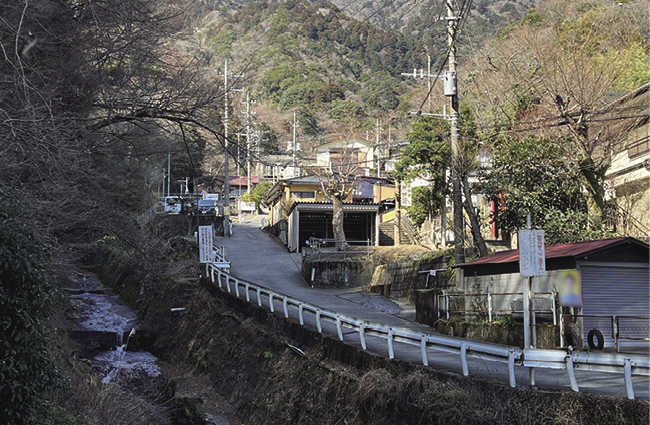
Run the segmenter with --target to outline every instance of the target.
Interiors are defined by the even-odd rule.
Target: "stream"
[[[87,342],[86,346],[93,352],[98,351],[92,358],[93,369],[103,376],[102,383],[111,383],[119,373],[127,373],[131,376],[137,375],[142,379],[146,377],[154,378],[160,375],[160,369],[157,363],[157,358],[147,351],[128,349],[130,340],[139,330],[143,328],[135,313],[121,302],[118,296],[113,294],[112,290],[104,287],[95,275],[88,273],[80,275],[76,272],[79,288],[69,290],[74,312],[72,319],[76,321],[76,327],[73,332],[82,343]]]
[[[106,385],[116,385],[121,389],[145,400],[144,393],[150,392],[156,387],[155,382],[161,378],[161,368],[156,357],[149,352],[141,349],[137,345],[144,344],[150,335],[144,330],[144,324],[138,320],[136,313],[123,303],[111,289],[104,287],[98,277],[92,273],[75,271],[69,276],[75,287],[66,289],[70,296],[70,308],[66,315],[73,325],[68,331],[69,336],[78,341],[82,349],[81,357],[89,360],[94,374]],[[185,377],[181,379],[173,378],[175,390],[172,399],[164,403],[156,410],[163,411],[160,423],[174,425],[197,424],[228,425],[239,423],[227,401],[210,389],[210,384],[206,377]],[[187,405],[191,406],[192,413],[187,412]],[[155,405],[160,402],[146,401]],[[169,395],[165,394],[163,398],[167,400]]]

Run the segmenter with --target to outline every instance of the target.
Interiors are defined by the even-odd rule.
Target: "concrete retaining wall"
[[[347,287],[366,286],[371,279],[373,267],[372,262],[364,261],[367,257],[363,255],[363,260],[355,258],[340,258],[342,254],[336,254],[337,256],[333,258],[329,255],[315,258],[304,257],[302,264],[302,274],[306,281],[315,287]],[[312,281],[312,272],[314,278]]]
[[[413,259],[409,260],[401,260],[386,265],[382,265],[375,268],[370,285],[370,290],[394,298],[401,298],[414,301],[415,297],[415,291],[420,289],[445,288],[449,285],[445,271],[438,271],[435,276],[428,276],[419,272],[423,270],[439,270],[446,269],[447,265],[444,257],[437,257],[433,259],[417,260]]]

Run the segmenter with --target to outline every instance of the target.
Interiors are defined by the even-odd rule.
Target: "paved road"
[[[413,322],[413,312],[402,303],[398,306],[393,301],[381,296],[364,291],[360,288],[329,289],[311,288],[300,273],[301,254],[288,252],[286,248],[273,237],[260,230],[261,216],[247,216],[243,223],[235,225],[232,238],[218,238],[214,244],[225,246],[227,259],[231,262],[231,275],[296,298],[322,308],[339,312],[366,321],[407,328],[415,332],[435,333],[433,328]],[[623,374],[616,374],[575,371],[580,390],[605,395],[626,396]],[[502,363],[468,358],[470,374],[508,383],[507,366]],[[537,369],[536,383],[539,388],[571,390],[566,371],[543,369]],[[429,349],[428,354],[429,366],[461,373],[460,356]],[[396,343],[394,356],[421,364],[420,348]],[[650,400],[650,380],[646,377],[633,377],[636,399]],[[387,356],[386,340],[368,336],[367,349],[377,354]],[[517,366],[516,371],[517,385],[529,385],[528,369]],[[351,345],[360,346],[357,332],[344,333],[344,340]],[[325,334],[336,336],[336,327],[332,324],[325,324],[323,330]],[[314,319],[306,316],[305,325],[316,328]],[[292,313],[291,319],[298,321],[297,313]],[[276,312],[282,312],[281,308],[276,305]],[[376,309],[378,308],[395,314],[390,314]]]

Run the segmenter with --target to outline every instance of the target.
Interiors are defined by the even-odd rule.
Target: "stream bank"
[[[239,423],[228,403],[209,386],[204,385],[205,377],[197,376],[185,368],[178,368],[161,361],[147,350],[153,340],[152,335],[138,318],[136,312],[119,299],[112,289],[104,286],[96,275],[84,270],[77,270],[69,274],[69,287],[65,289],[69,296],[69,308],[64,312],[67,323],[67,334],[77,342],[77,349],[71,358],[73,366],[80,365],[96,384],[102,397],[108,399],[122,399],[127,411],[129,406],[144,412],[141,417],[136,416],[129,423],[147,423],[165,425],[235,425]]]

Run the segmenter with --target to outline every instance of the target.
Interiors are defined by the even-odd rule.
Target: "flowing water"
[[[103,333],[114,336],[114,343],[110,344],[109,350],[99,352],[92,358],[94,369],[103,375],[102,383],[110,383],[122,371],[132,374],[145,375],[152,378],[160,375],[160,369],[157,363],[157,358],[147,351],[129,351],[129,340],[139,331],[135,330],[140,327],[136,314],[130,309],[121,303],[118,297],[104,287],[96,276],[89,274],[84,274],[77,279],[80,288],[70,297],[76,301],[77,330]]]

